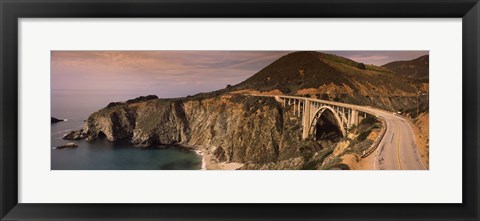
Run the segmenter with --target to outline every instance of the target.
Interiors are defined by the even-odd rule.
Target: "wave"
[[[52,132],[52,134],[58,134],[67,132],[72,130],[74,129],[68,129],[64,130],[55,132]]]
[[[207,170],[206,165],[206,163],[204,155],[202,151],[200,150],[194,150],[196,154],[197,153],[200,157],[201,155],[202,159],[201,170]]]

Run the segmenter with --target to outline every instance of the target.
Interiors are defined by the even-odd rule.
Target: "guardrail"
[[[302,97],[291,96],[281,95],[258,95],[248,94],[252,96],[272,97],[287,98],[292,99],[307,100],[315,102],[325,103],[326,104],[338,106],[346,108],[356,109],[357,110],[371,115],[375,117],[381,121],[383,125],[380,135],[374,142],[366,152],[362,154],[361,158],[365,158],[372,154],[378,147],[380,143],[383,139],[387,130],[387,125],[386,120],[382,117],[373,112],[366,108],[355,105],[343,103],[324,100],[312,98]]]
[[[382,117],[377,117],[382,119],[380,119],[383,125],[382,129],[380,133],[380,137],[379,135],[374,142],[370,147],[361,157],[361,158],[365,158],[372,154],[378,147],[380,143],[383,139],[387,130],[387,125],[386,121]]]

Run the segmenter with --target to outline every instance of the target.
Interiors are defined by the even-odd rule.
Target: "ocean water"
[[[52,90],[51,101],[51,112],[52,116],[61,119],[69,119],[66,121],[52,124],[51,129],[51,169],[54,170],[194,170],[201,169],[202,159],[196,152],[171,146],[164,148],[141,149],[135,147],[130,143],[126,141],[113,143],[103,139],[90,142],[83,140],[73,141],[79,146],[76,148],[54,149],[53,147],[59,146],[71,142],[62,139],[63,135],[72,130],[77,130],[82,128],[84,121],[90,114],[106,106],[109,102],[116,101],[123,101],[144,95],[140,92],[134,93],[103,91],[63,90]]]

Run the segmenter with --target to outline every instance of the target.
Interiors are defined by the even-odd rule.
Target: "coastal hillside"
[[[233,93],[252,93],[275,94],[298,95],[355,104],[372,106],[387,110],[398,111],[403,111],[411,108],[416,105],[417,99],[417,91],[425,86],[420,83],[412,80],[394,71],[382,67],[355,62],[355,61],[335,55],[317,52],[294,52],[280,58],[258,72],[251,77],[237,85],[232,86],[227,90]],[[419,101],[426,102],[426,98]]]
[[[82,130],[72,132],[66,136],[66,139],[86,139],[91,141],[103,138],[112,142],[123,140],[127,140],[141,148],[162,147],[162,145],[180,145],[201,151],[209,157],[212,162],[260,165],[269,164],[283,161],[284,165],[280,168],[301,168],[304,163],[303,154],[309,152],[313,153],[323,148],[319,144],[301,140],[301,129],[300,122],[292,116],[285,114],[280,104],[272,98],[261,98],[239,95],[225,95],[206,99],[160,99],[150,96],[150,99],[141,98],[136,101],[119,102],[113,103],[89,116]],[[291,160],[300,156],[300,160]]]
[[[428,84],[429,74],[429,55],[425,55],[418,58],[412,60],[406,61],[397,61],[388,63],[382,66],[383,67],[396,73],[409,78],[418,80],[422,82],[427,82]]]
[[[359,63],[352,60],[333,55],[316,52],[295,52],[280,58],[241,83],[217,91],[173,99],[160,99],[153,95],[134,99],[123,102],[113,102],[89,116],[81,130],[68,133],[65,139],[86,139],[90,141],[103,138],[112,141],[127,140],[141,148],[161,147],[167,145],[176,145],[201,151],[209,163],[213,163],[221,169],[226,165],[236,164],[235,169],[349,169],[357,167],[362,155],[380,135],[382,123],[374,117],[366,118],[349,131],[349,136],[334,140],[302,140],[302,119],[293,113],[293,108],[289,106],[284,107],[272,97],[255,97],[250,94],[283,94],[312,97],[355,104],[368,105],[388,110],[401,111],[406,115],[417,111],[418,102],[427,102],[428,98],[418,97],[418,91],[425,88],[425,83],[419,83],[386,68]]]
[[[92,142],[98,139],[106,139],[112,142],[126,140],[141,148],[161,148],[165,146],[174,145],[201,151],[208,161],[207,168],[223,169],[235,164],[234,169],[350,169],[349,165],[342,163],[341,157],[346,154],[356,158],[371,145],[378,135],[381,125],[375,120],[371,119],[364,121],[344,139],[339,142],[330,140],[313,141],[313,139],[301,140],[302,131],[301,118],[293,113],[293,108],[289,107],[285,108],[273,98],[267,97],[257,97],[241,95],[222,95],[213,98],[201,99],[159,99],[152,96],[135,99],[125,102],[112,103],[106,107],[90,115],[81,130],[69,133],[63,138],[68,140],[85,139]]]

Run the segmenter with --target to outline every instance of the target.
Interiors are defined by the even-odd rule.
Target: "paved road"
[[[377,149],[372,155],[374,155],[373,169],[380,170],[424,170],[426,169],[419,155],[413,130],[407,120],[393,114],[393,113],[381,110],[370,108],[366,108],[370,112],[375,113],[385,119],[387,125],[387,129],[384,136]],[[365,110],[364,108],[360,108]]]
[[[371,156],[373,155],[373,164],[371,169],[380,170],[424,170],[426,169],[419,155],[413,130],[407,120],[391,112],[366,106],[362,106],[336,102],[322,100],[302,97],[290,96],[278,96],[280,97],[291,98],[321,102],[334,105],[341,106],[348,108],[355,108],[360,111],[368,113],[385,119],[387,125],[387,129],[383,138],[375,152]]]

